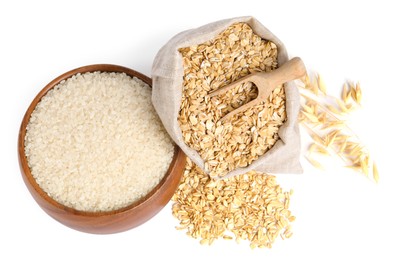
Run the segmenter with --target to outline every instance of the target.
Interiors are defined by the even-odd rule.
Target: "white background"
[[[1,75],[0,130],[0,206],[0,259],[105,259],[150,259],[154,257],[171,259],[392,259],[392,200],[393,196],[391,160],[392,139],[391,135],[392,101],[392,30],[393,18],[388,1],[340,1],[336,4],[331,1],[224,1],[147,1],[1,1],[0,6],[0,71]],[[252,14],[284,42],[290,54],[302,57],[308,68],[323,74],[331,94],[337,94],[345,79],[360,80],[364,94],[364,107],[353,116],[352,127],[368,147],[379,166],[381,181],[378,185],[358,174],[333,163],[323,172],[314,169],[303,160],[304,175],[278,175],[278,182],[287,189],[293,188],[295,192],[291,201],[291,208],[296,216],[293,238],[286,240],[277,240],[272,249],[250,250],[247,242],[239,245],[232,241],[219,241],[210,247],[201,245],[173,227],[178,223],[171,215],[170,204],[149,222],[133,230],[113,235],[91,235],[72,230],[56,222],[40,209],[29,193],[22,180],[17,159],[17,136],[21,120],[28,106],[37,93],[52,79],[67,71],[80,66],[98,63],[109,63],[123,65],[149,75],[154,56],[162,45],[178,32],[221,19]]]

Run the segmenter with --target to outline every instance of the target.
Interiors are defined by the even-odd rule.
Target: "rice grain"
[[[109,211],[127,206],[144,196],[158,184],[165,174],[171,162],[174,151],[174,145],[162,126],[151,103],[151,88],[141,80],[119,73],[94,72],[76,75],[58,84],[43,97],[34,110],[28,123],[25,140],[25,152],[31,172],[40,187],[52,198],[62,204],[75,209],[85,211]]]

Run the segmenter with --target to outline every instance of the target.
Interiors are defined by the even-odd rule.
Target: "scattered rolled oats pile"
[[[199,240],[201,244],[212,244],[214,240],[221,238],[228,240],[235,239],[239,242],[243,240],[249,240],[251,248],[270,248],[275,240],[279,235],[283,239],[291,237],[292,233],[290,223],[296,219],[289,210],[290,192],[284,192],[276,182],[275,176],[257,173],[253,171],[242,175],[220,180],[214,180],[198,168],[191,160],[187,159],[186,169],[180,184],[173,198],[174,203],[172,207],[173,215],[181,222],[177,229],[186,229],[188,235]]]
[[[241,114],[236,115],[223,123],[218,121],[228,113],[253,99],[257,96],[257,89],[252,83],[244,84],[222,95],[210,98],[206,97],[208,93],[239,79],[253,72],[270,71],[277,68],[277,48],[274,43],[263,39],[254,33],[247,23],[238,23],[229,27],[214,39],[199,45],[185,48],[179,50],[183,58],[184,74],[182,98],[178,121],[186,144],[197,151],[205,162],[205,168],[213,178],[225,176],[228,172],[237,168],[247,166],[270,149],[278,139],[278,129],[286,121],[285,98],[284,89],[280,86],[274,90],[267,100]]]

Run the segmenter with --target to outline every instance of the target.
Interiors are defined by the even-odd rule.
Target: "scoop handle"
[[[304,64],[302,60],[298,57],[294,57],[275,70],[272,71],[268,73],[263,74],[268,85],[274,88],[282,84],[293,80],[298,79],[306,75],[306,69]]]

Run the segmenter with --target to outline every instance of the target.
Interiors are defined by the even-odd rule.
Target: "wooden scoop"
[[[260,103],[261,101],[266,100],[273,90],[278,86],[284,83],[303,77],[306,73],[306,69],[303,62],[299,57],[295,57],[285,63],[277,69],[270,72],[263,72],[253,73],[242,78],[224,87],[219,89],[212,92],[207,95],[209,97],[213,97],[224,93],[234,88],[239,85],[247,82],[251,82],[255,84],[258,89],[258,96],[253,100],[247,103],[232,111],[219,120],[223,121],[231,117],[236,114],[244,111],[247,109]]]

